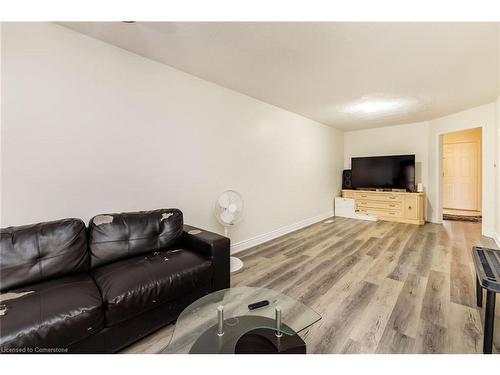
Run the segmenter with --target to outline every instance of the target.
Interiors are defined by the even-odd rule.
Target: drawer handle
[[[394,204],[390,204],[389,207],[395,207],[395,205]]]
[[[408,210],[411,210],[412,208],[412,206],[408,206]]]
[[[396,197],[394,196],[389,196],[390,199],[396,199]]]
[[[362,194],[361,197],[367,197],[367,195]]]

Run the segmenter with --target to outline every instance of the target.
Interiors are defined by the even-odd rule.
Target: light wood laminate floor
[[[462,222],[446,222],[442,225],[428,223],[423,226],[386,222],[369,222],[335,217],[332,223],[321,222],[237,254],[245,263],[244,271],[232,276],[231,286],[256,286],[274,289],[289,295],[310,306],[322,315],[322,320],[300,334],[306,342],[308,353],[482,353],[484,309],[478,309],[475,303],[474,268],[471,256],[471,248],[474,244],[497,248],[493,240],[480,236],[481,224]],[[173,332],[173,324],[158,331],[126,349],[124,353],[155,353],[167,345]],[[500,351],[500,307],[498,302],[496,311],[495,352]]]

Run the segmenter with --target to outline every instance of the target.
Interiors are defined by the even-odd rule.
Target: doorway
[[[482,201],[482,128],[475,128],[449,133],[443,135],[442,159],[443,171],[443,220],[451,220],[481,222],[482,215],[481,211]]]

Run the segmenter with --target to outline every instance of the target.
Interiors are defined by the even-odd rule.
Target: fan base
[[[243,262],[239,259],[235,257],[231,256],[230,259],[230,272],[232,273],[236,273],[241,271],[243,267]]]

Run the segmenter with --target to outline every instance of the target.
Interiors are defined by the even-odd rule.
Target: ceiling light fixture
[[[369,100],[371,101],[366,101],[359,103],[354,104],[348,107],[348,112],[361,112],[369,114],[374,113],[392,111],[400,107],[402,104],[396,101],[380,100]]]
[[[381,96],[372,96],[370,97],[364,97],[357,101],[351,103],[344,106],[343,111],[350,114],[365,116],[370,115],[383,115],[383,116],[403,113],[412,112],[419,109],[422,104],[420,101],[415,98],[389,98]]]
[[[133,24],[137,22],[135,21],[122,21],[123,23],[128,24]]]

